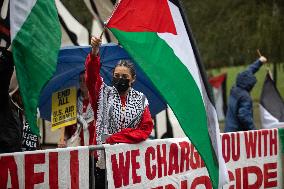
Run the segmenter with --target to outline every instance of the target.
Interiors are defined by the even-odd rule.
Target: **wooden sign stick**
[[[259,56],[260,58],[262,56],[259,50],[260,49],[257,49],[257,53]]]

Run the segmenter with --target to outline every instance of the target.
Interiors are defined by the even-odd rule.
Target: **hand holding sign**
[[[71,87],[73,88],[69,88],[53,93],[52,98],[52,131],[53,131],[59,128],[72,125],[77,123],[77,108],[76,87]],[[62,145],[65,141],[61,141]]]

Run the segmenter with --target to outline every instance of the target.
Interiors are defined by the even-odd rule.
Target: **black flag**
[[[260,100],[260,114],[262,126],[262,128],[268,129],[273,128],[284,127],[284,102],[280,94],[275,85],[275,83],[272,79],[269,73],[267,73],[265,81],[263,87]]]

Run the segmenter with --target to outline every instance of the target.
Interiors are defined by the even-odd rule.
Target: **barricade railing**
[[[93,153],[89,153],[91,154],[90,157],[90,167],[89,174],[91,175],[90,178],[90,187],[91,189],[95,189],[95,184],[96,180],[95,182],[96,165],[95,158]],[[102,145],[93,145],[89,146],[89,152],[94,152],[99,150],[103,151],[104,154],[105,152],[105,147]],[[105,189],[107,189],[107,172],[105,167]],[[105,159],[106,155],[103,156],[104,159],[105,165],[106,163]],[[105,166],[106,168],[106,165]]]

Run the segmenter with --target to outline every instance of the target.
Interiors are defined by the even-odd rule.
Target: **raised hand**
[[[267,58],[263,56],[260,56],[259,60],[263,63],[263,64],[267,62]]]
[[[102,41],[101,39],[96,37],[92,37],[91,40],[92,51],[92,55],[95,56],[98,54],[100,45],[101,45]]]

